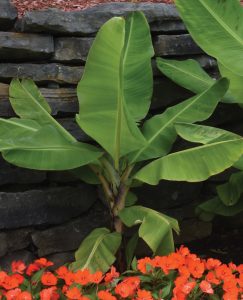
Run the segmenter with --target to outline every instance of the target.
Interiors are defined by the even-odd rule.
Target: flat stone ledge
[[[74,220],[63,225],[58,226],[45,230],[41,231],[37,231],[32,234],[32,239],[34,244],[38,249],[38,256],[45,256],[54,253],[67,252],[65,251],[77,250],[81,243],[84,238],[95,228],[100,227],[106,226],[109,219],[109,217],[103,206],[98,202],[90,209],[88,213]]]
[[[60,224],[80,215],[89,209],[97,198],[96,193],[94,188],[85,184],[80,184],[78,187],[71,187],[49,188],[43,190],[29,190],[25,192],[18,192],[14,193],[4,192],[0,192],[0,229],[10,229],[31,226],[56,224]]]
[[[160,35],[155,37],[154,39],[154,43],[155,55],[158,56],[174,56],[189,55],[202,54],[203,52],[199,46],[195,43],[189,34],[183,34],[179,35]]]
[[[102,4],[82,11],[66,12],[56,9],[50,9],[42,11],[35,11],[27,12],[23,18],[16,23],[16,29],[25,32],[46,32],[55,34],[83,36],[95,34],[98,30],[106,21],[115,16],[122,16],[126,15],[130,12],[139,10],[144,12],[151,26],[151,30],[157,32],[166,32],[185,31],[185,27],[181,21],[177,11],[174,5],[147,3],[109,3],[105,4]]]
[[[0,30],[4,30],[9,29],[14,26],[15,21],[17,18],[17,10],[10,2],[10,0],[1,0],[0,3]]]
[[[72,37],[68,38],[55,38],[55,52],[52,58],[53,61],[68,63],[81,63],[86,61],[89,50],[94,40],[93,38],[85,38]]]
[[[0,54],[1,60],[31,60],[31,59],[40,60],[48,58],[54,53],[54,42],[52,36],[36,34],[30,34],[10,32],[0,32]]]
[[[74,67],[67,66],[60,64],[55,63],[43,64],[21,63],[22,64],[8,63],[0,63],[0,80],[4,82],[10,82],[12,78],[30,78],[34,80],[34,81],[38,83],[55,82],[61,84],[77,84],[81,78],[83,71],[83,67],[78,67],[72,66]]]

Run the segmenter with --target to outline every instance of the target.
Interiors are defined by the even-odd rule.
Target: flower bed
[[[75,300],[85,300],[94,299],[105,300],[128,299],[138,300],[167,299],[177,300],[192,299],[216,299],[233,300],[243,299],[243,264],[237,266],[232,263],[227,265],[222,263],[216,259],[201,259],[192,253],[186,247],[182,247],[175,252],[167,256],[157,256],[153,258],[146,257],[137,261],[136,269],[119,274],[114,266],[105,274],[99,271],[91,272],[87,269],[72,271],[66,266],[62,266],[54,271],[49,270],[53,263],[44,258],[37,259],[27,267],[22,261],[16,261],[12,263],[12,271],[8,273],[4,271],[0,271],[1,299],[14,300],[29,300],[33,299],[50,300],[66,299]]]

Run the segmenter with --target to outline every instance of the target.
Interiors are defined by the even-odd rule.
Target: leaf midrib
[[[243,46],[243,41],[238,34],[237,34],[225,23],[223,19],[214,12],[206,3],[201,0],[198,1],[205,7],[205,8],[225,30],[227,33],[234,37],[237,42],[242,46]]]
[[[44,114],[50,122],[50,123],[54,124],[54,125],[58,130],[60,132],[70,141],[72,142],[76,142],[76,139],[67,131],[47,112],[43,107],[32,95],[24,86],[24,85],[20,83],[23,89],[34,103],[37,104],[40,109]]]
[[[102,234],[96,241],[90,253],[84,266],[83,265],[83,269],[87,268],[89,265],[94,255],[94,254],[100,245],[101,243],[104,239],[107,234],[108,236],[108,232],[106,232]]]
[[[172,124],[174,120],[183,113],[184,113],[184,111],[188,109],[193,105],[202,97],[206,94],[211,87],[210,87],[202,93],[197,96],[193,96],[195,97],[194,101],[193,101],[187,106],[183,109],[178,112],[180,113],[178,113],[161,127],[148,141],[148,142],[137,154],[132,161],[133,162],[135,162],[138,157],[148,148],[149,148],[152,143],[161,133],[167,127]]]

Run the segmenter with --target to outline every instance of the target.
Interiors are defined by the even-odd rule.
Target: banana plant
[[[14,79],[10,86],[10,101],[18,118],[0,119],[0,150],[5,160],[17,166],[40,170],[70,170],[86,182],[98,185],[103,191],[103,197],[111,217],[111,228],[96,228],[84,240],[75,255],[76,259],[70,266],[73,270],[88,268],[93,271],[100,270],[104,272],[116,261],[122,270],[125,260],[129,266],[134,258],[134,253],[139,237],[145,241],[154,255],[168,253],[174,250],[173,231],[179,233],[179,227],[176,220],[159,212],[135,204],[137,197],[130,191],[134,185],[145,183],[156,185],[161,179],[194,182],[203,180],[228,168],[238,160],[243,151],[243,143],[241,138],[233,138],[169,154],[177,136],[175,122],[185,122],[192,123],[204,121],[212,114],[221,98],[225,95],[229,84],[227,79],[220,79],[193,97],[182,102],[149,119],[145,119],[150,106],[153,89],[153,78],[151,60],[154,54],[149,27],[145,17],[142,12],[133,12],[125,19],[117,16],[105,23],[98,32],[88,56],[83,76],[77,88],[79,104],[79,112],[76,117],[77,124],[94,140],[91,144],[79,142],[51,116],[51,109],[32,80],[26,79],[22,80]],[[139,230],[129,241],[124,236],[125,229],[134,226]]]
[[[176,0],[175,2],[181,16],[193,38],[203,50],[217,60],[221,77],[227,77],[230,81],[229,89],[221,101],[227,103],[238,103],[242,108],[243,100],[243,87],[242,83],[243,77],[243,9],[238,0],[225,1],[213,0]],[[232,216],[237,214],[243,210],[243,199],[242,195],[243,177],[243,169],[239,162],[233,166],[239,171],[232,175],[227,183],[221,185],[216,188],[217,194],[215,198],[200,205],[197,209],[198,214],[204,219],[212,219],[215,214],[226,216]],[[201,67],[197,61],[191,59],[183,61],[170,60],[157,58],[157,65],[160,71],[175,82],[194,93],[198,93],[215,84],[215,79],[211,78]],[[205,138],[202,134],[206,130],[201,130],[200,138],[197,142],[201,143]],[[189,130],[185,126],[184,130]],[[215,132],[212,128],[211,132]],[[182,132],[182,127],[179,128]]]

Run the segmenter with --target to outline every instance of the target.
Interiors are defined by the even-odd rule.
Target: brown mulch
[[[21,16],[27,11],[44,9],[51,8],[58,8],[67,11],[81,10],[90,7],[94,6],[101,3],[116,2],[129,2],[129,0],[11,0],[18,10],[19,14],[19,16]],[[142,1],[137,1],[135,2],[166,3],[171,3],[174,1],[172,0],[140,0]]]

